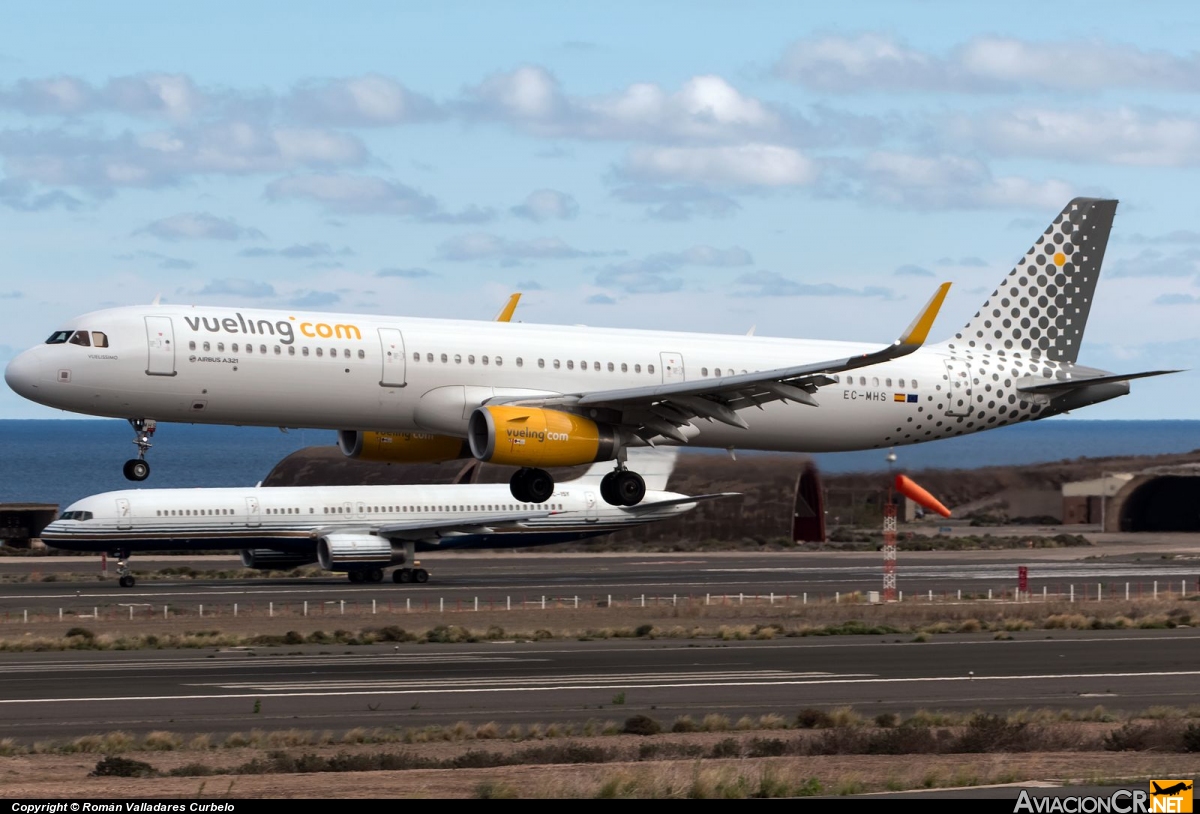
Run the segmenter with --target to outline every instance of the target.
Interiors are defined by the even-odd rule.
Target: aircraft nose
[[[40,367],[38,359],[40,349],[36,348],[23,352],[10,361],[5,370],[5,381],[13,391],[26,398],[37,400],[36,395],[38,390]]]

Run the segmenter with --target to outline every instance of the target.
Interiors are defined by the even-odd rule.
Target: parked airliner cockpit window
[[[59,520],[64,520],[87,521],[93,519],[93,513],[89,511],[64,511],[60,516]]]
[[[67,342],[73,332],[68,330],[61,331],[56,331],[47,339],[45,344],[62,344]]]

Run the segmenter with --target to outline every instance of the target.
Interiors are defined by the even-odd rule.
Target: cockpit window
[[[52,334],[50,338],[46,340],[46,344],[59,344],[66,343],[72,334],[74,332],[67,330],[63,331],[57,331]]]
[[[93,519],[93,513],[89,511],[64,511],[61,515],[59,519],[64,520],[87,521]]]
[[[69,343],[87,347],[91,345],[88,331],[77,331],[68,339]]]
[[[97,331],[92,331],[92,343],[94,347],[101,348],[106,348],[109,346],[107,337],[105,333]]]

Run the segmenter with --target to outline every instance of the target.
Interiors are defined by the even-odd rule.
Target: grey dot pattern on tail
[[[1077,199],[1071,201],[1013,269],[980,310],[947,346],[953,351],[971,349],[979,352],[1071,363],[1076,362],[1117,203],[1115,200]]]

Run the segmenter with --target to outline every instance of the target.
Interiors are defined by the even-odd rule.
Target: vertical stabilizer
[[[1022,356],[1067,363],[1076,362],[1117,205],[1117,200],[1075,198],[1065,207],[977,313],[948,344],[952,350],[976,349],[1003,355]]]

